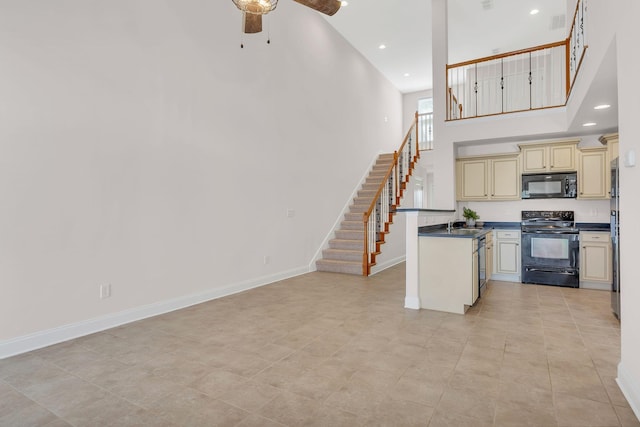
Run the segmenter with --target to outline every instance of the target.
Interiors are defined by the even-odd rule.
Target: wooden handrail
[[[569,40],[574,29],[576,21],[576,18],[578,14],[579,8],[581,4],[581,0],[579,0],[576,2],[576,6],[572,20],[572,24],[568,34],[570,35],[566,38]]]
[[[573,84],[581,66],[588,45],[584,44],[584,48],[581,55],[576,67],[573,80],[571,80],[570,73],[570,51],[571,47],[570,45],[571,37],[573,33],[575,27],[578,14],[581,5],[583,0],[578,0],[576,4],[576,9],[575,9],[569,34],[566,40],[567,45],[566,50],[566,67],[567,89],[566,97],[568,101],[568,99],[570,94],[573,87]]]
[[[556,47],[563,46],[568,43],[568,39],[560,41],[529,48],[494,55],[453,64],[446,66],[447,71],[451,68],[455,68],[463,66],[470,65],[482,62],[505,58],[512,56],[528,53],[534,52],[539,50],[548,49]]]

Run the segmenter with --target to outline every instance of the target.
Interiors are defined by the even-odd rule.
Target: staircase
[[[371,267],[376,265],[376,258],[379,254],[393,218],[395,208],[399,205],[405,189],[416,163],[420,156],[419,141],[423,141],[423,146],[427,149],[433,149],[432,138],[432,113],[418,114],[416,111],[414,120],[397,152],[380,155],[353,201],[340,226],[335,232],[335,237],[329,241],[329,247],[322,251],[323,258],[316,261],[316,270],[367,276],[371,274]]]
[[[394,153],[380,155],[353,201],[349,211],[344,215],[344,219],[341,223],[340,228],[335,231],[335,238],[329,241],[329,248],[322,251],[323,258],[316,261],[316,267],[318,271],[326,271],[359,275],[363,275],[363,257],[364,239],[363,216],[371,205],[390,168],[394,161]],[[388,225],[385,232],[380,233],[379,244],[384,243],[384,235],[388,230]],[[390,214],[387,223],[393,222]]]

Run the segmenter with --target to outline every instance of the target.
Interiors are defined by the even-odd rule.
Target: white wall
[[[0,157],[0,285],[0,344],[54,328],[186,296],[223,294],[305,271],[362,175],[379,152],[392,151],[402,139],[402,101],[401,94],[315,12],[292,2],[282,2],[270,16],[271,45],[264,34],[243,36],[245,48],[240,50],[241,14],[230,1],[172,0],[120,0],[103,2],[26,0],[0,2]],[[98,286],[110,282],[113,297],[99,300]],[[287,218],[286,209],[296,210],[294,218]]]
[[[403,94],[403,129],[408,129],[411,124],[415,118],[415,114],[418,109],[418,100],[425,98],[433,98],[433,91],[430,89],[421,91],[407,93]]]
[[[640,299],[640,270],[637,265],[639,252],[637,243],[640,239],[640,228],[632,219],[640,214],[640,199],[637,195],[640,184],[640,171],[637,165],[633,167],[622,167],[620,171],[621,247],[621,335],[621,361],[618,373],[618,380],[633,408],[636,416],[640,418],[640,311],[637,306]],[[640,28],[637,23],[637,18],[640,14],[640,3],[635,0],[622,0],[618,5],[616,20],[617,30],[617,52],[620,152],[622,157],[632,150],[640,154],[640,99],[636,90],[638,75],[640,75],[640,58],[635,54],[640,36]]]

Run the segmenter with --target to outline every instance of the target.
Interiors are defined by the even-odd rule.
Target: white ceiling
[[[348,0],[348,6],[344,6],[332,17],[325,18],[339,32],[403,93],[432,89],[431,0]],[[449,47],[448,60],[450,64],[563,40],[568,34],[573,12],[567,14],[567,0],[448,0],[448,39]],[[599,94],[589,94],[585,102],[607,103],[617,105],[615,57],[608,69],[602,69],[594,88]],[[598,125],[587,130],[592,133],[617,129],[617,109],[612,108],[598,117]],[[582,121],[592,121],[592,107],[586,104],[575,120],[574,132],[586,133],[581,127]],[[531,9],[538,9],[539,13],[531,15]],[[380,44],[386,45],[386,49],[379,49]]]

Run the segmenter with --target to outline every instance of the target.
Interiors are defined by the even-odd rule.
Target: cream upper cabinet
[[[610,195],[610,168],[608,160],[608,151],[606,147],[592,147],[579,150],[578,189],[578,199],[607,199]]]
[[[519,160],[517,156],[490,159],[490,181],[491,189],[490,198],[493,200],[516,200],[520,198],[521,194],[521,182],[519,168]]]
[[[580,277],[581,287],[589,287],[582,282],[587,282],[602,283],[606,285],[603,289],[607,289],[612,279],[612,256],[610,238],[610,234],[606,232],[580,232],[580,239],[581,244],[580,251]]]
[[[457,182],[457,200],[486,200],[489,194],[487,182],[488,174],[488,165],[486,159],[470,159],[456,162]]]
[[[608,134],[602,135],[599,139],[600,142],[607,147],[608,152],[610,161],[618,158],[619,154],[619,134],[617,133]]]
[[[498,156],[466,158],[458,159],[456,163],[457,200],[465,201],[480,200],[520,200],[520,192],[521,182],[519,168],[519,159],[517,153]]]
[[[547,171],[548,160],[547,147],[539,146],[534,147],[530,147],[522,149],[522,155],[523,171],[524,173],[531,172],[543,172]]]
[[[576,171],[576,155],[578,140],[573,140],[570,142],[562,142],[539,144],[520,144],[522,156],[522,173],[540,173],[551,172]]]

